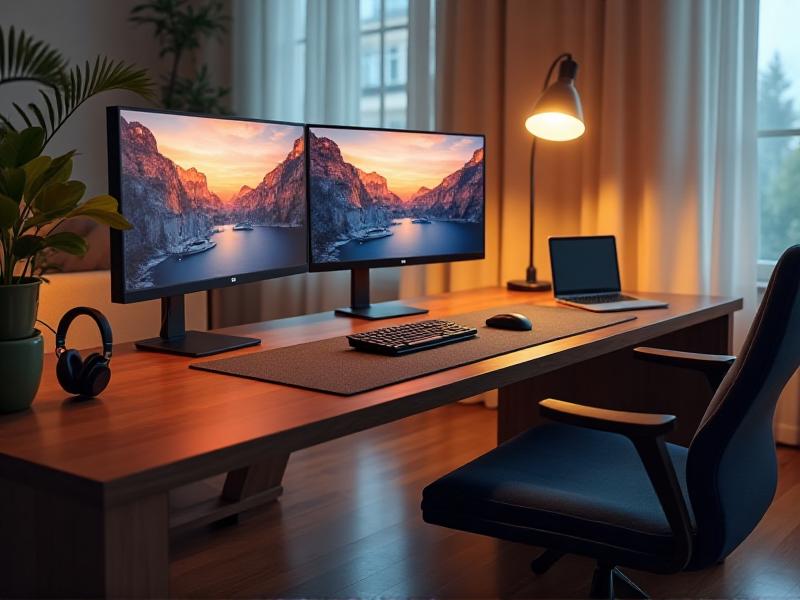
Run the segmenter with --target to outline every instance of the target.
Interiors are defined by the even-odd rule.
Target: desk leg
[[[678,415],[677,429],[668,439],[674,443],[688,445],[713,395],[704,377],[700,374],[645,363],[634,358],[631,347],[601,356],[501,388],[498,395],[498,444],[544,421],[539,415],[538,401],[549,397],[604,408],[645,412],[656,412]],[[688,351],[728,354],[731,350],[733,318],[731,314],[705,322],[636,345]]]
[[[206,483],[194,484],[180,489],[180,498],[177,491],[173,491],[173,506],[170,516],[170,532],[175,536],[205,525],[235,523],[240,513],[274,501],[283,493],[282,480],[290,454],[275,455],[261,462],[229,472],[226,476],[220,493],[220,486],[214,477],[213,485]]]
[[[289,459],[289,454],[277,455],[266,461],[229,472],[226,478],[222,493],[222,499],[228,501],[239,502],[257,495],[262,497],[264,503],[280,496],[283,490],[282,481]]]
[[[0,479],[0,597],[102,597],[121,598],[166,597],[168,593],[169,563],[167,494],[158,494],[117,506],[105,507],[102,498],[86,499],[59,495],[51,490],[40,491],[16,482]]]

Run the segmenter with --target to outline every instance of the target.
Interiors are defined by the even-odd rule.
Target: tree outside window
[[[759,31],[758,132],[759,193],[761,216],[759,260],[762,267],[770,267],[787,247],[800,242],[800,41],[795,30],[798,6],[795,0],[761,0]],[[760,278],[766,279],[767,270],[762,268]]]

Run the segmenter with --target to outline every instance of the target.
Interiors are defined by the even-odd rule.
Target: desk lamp
[[[529,252],[530,262],[526,272],[526,280],[510,280],[507,285],[508,289],[520,291],[545,291],[551,288],[550,282],[537,281],[534,263],[534,214],[535,184],[534,173],[536,142],[538,138],[554,141],[567,141],[580,137],[585,131],[581,101],[574,84],[578,66],[569,53],[565,53],[558,56],[550,66],[545,79],[542,92],[535,104],[532,113],[525,122],[526,129],[532,134],[530,161],[530,225]],[[550,85],[550,80],[555,69],[560,63],[558,79]]]

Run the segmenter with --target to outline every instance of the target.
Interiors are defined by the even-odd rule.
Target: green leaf
[[[7,229],[13,227],[19,217],[19,207],[15,201],[7,196],[0,194],[0,228]]]
[[[85,255],[88,250],[88,244],[84,238],[79,235],[72,232],[57,232],[44,238],[44,247],[56,249],[73,255],[80,256]]]
[[[85,101],[94,96],[112,90],[127,90],[148,99],[152,98],[154,85],[146,71],[120,61],[111,60],[105,57],[97,57],[93,64],[86,62],[83,66],[76,65],[62,71],[56,85],[40,95],[43,102],[28,104],[26,109],[15,107],[21,119],[26,123],[39,123],[45,130],[44,145],[48,143],[55,133],[66,121]]]
[[[21,142],[19,132],[15,131],[7,130],[2,141],[0,144],[0,167],[16,167],[16,160]]]
[[[36,235],[24,235],[17,239],[13,247],[12,254],[18,259],[25,259],[36,254],[44,248],[44,238]]]
[[[96,222],[118,230],[128,230],[133,228],[133,225],[125,219],[122,215],[117,212],[113,212],[93,210],[89,210],[81,213],[79,216],[91,219]]]
[[[52,161],[50,157],[46,156],[40,156],[25,164],[23,167],[26,179],[25,184],[25,195],[30,198],[30,191],[32,185],[37,179],[50,165]]]
[[[18,148],[15,166],[21,166],[40,155],[43,147],[44,137],[44,129],[39,127],[30,127],[19,132],[20,143]]]
[[[17,35],[12,25],[6,35],[0,26],[0,81],[7,79],[33,79],[44,85],[55,85],[59,80],[66,65],[66,61],[60,53],[47,44],[41,41],[37,41],[22,31]]]
[[[113,212],[118,212],[118,203],[116,199],[109,195],[105,194],[92,197],[78,207],[77,210],[97,210]]]
[[[90,218],[99,223],[104,224],[115,229],[131,229],[132,225],[118,212],[118,203],[116,199],[109,195],[99,195],[88,200],[69,213],[68,217],[81,216]]]
[[[63,183],[57,182],[44,187],[36,197],[33,204],[36,210],[47,213],[65,208],[71,209],[75,207],[84,195],[87,186],[81,182],[72,180]]]
[[[32,181],[27,191],[27,195],[29,199],[34,199],[41,189],[52,183],[63,182],[69,179],[72,171],[72,161],[75,151],[71,151],[53,159],[42,173]]]
[[[21,168],[7,168],[0,171],[0,192],[9,197],[18,204],[20,203],[24,190],[26,179],[25,171]]]
[[[42,149],[44,134],[43,130],[38,127],[30,127],[19,131],[7,131],[0,146],[0,167],[17,167],[22,165],[39,155]]]

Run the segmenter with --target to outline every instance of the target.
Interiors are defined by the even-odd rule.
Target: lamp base
[[[512,280],[507,282],[507,289],[515,291],[535,292],[538,291],[547,291],[551,289],[551,285],[549,282],[541,281],[536,281],[530,282],[526,280]]]

